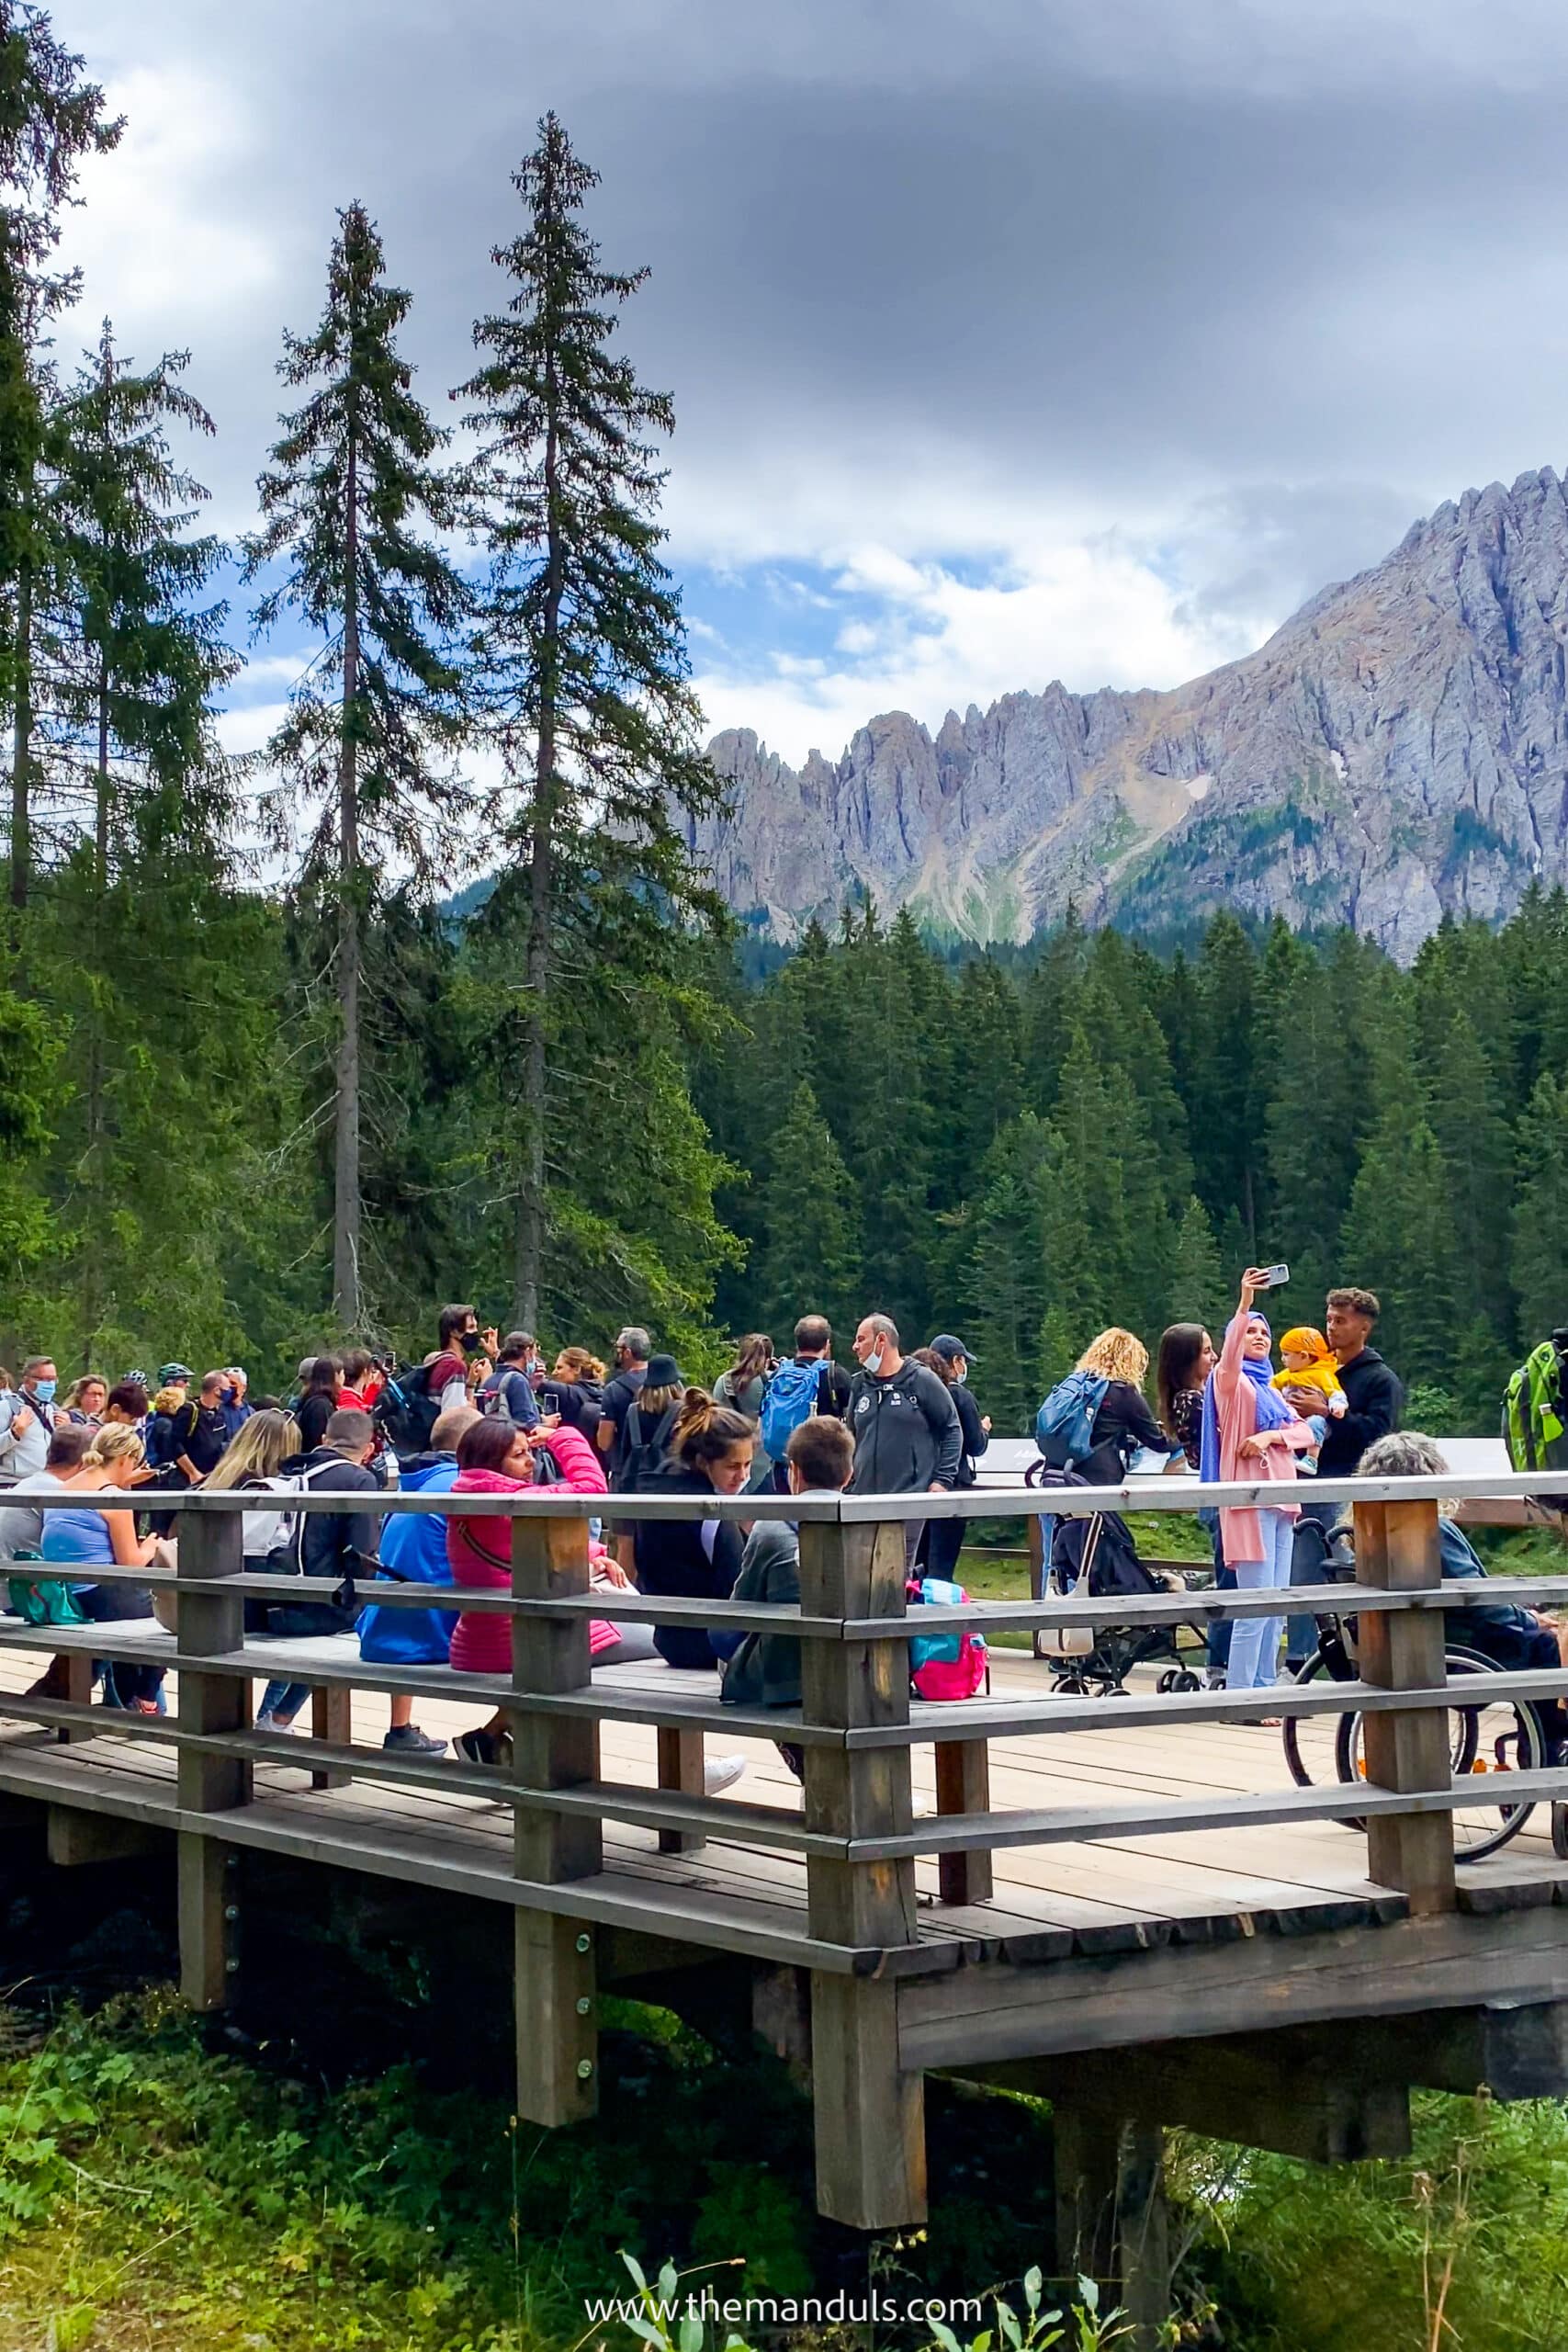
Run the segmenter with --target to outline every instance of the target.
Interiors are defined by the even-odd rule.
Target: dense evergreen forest
[[[81,286],[55,264],[81,157],[114,150],[122,128],[41,11],[0,0],[0,693],[11,725],[0,990],[0,1347],[51,1346],[64,1365],[246,1359],[270,1383],[299,1352],[348,1333],[422,1351],[442,1296],[603,1347],[617,1322],[645,1320],[699,1373],[718,1368],[727,1333],[886,1306],[917,1340],[955,1325],[979,1351],[977,1383],[999,1429],[1022,1429],[1046,1385],[1103,1321],[1218,1320],[1244,1259],[1287,1257],[1292,1317],[1316,1318],[1329,1278],[1373,1284],[1386,1300],[1385,1343],[1433,1427],[1489,1426],[1507,1365],[1560,1316],[1568,1205],[1568,905],[1537,895],[1502,931],[1445,927],[1405,974],[1356,937],[1256,939],[1225,917],[1183,952],[1079,927],[999,956],[939,951],[863,906],[784,959],[738,937],[681,853],[682,822],[715,801],[659,514],[672,403],[642,385],[615,340],[641,274],[605,268],[583,222],[595,180],[552,115],[513,175],[515,234],[495,248],[496,310],[474,324],[475,374],[450,397],[422,402],[400,347],[411,309],[364,203],[338,214],[318,323],[282,338],[287,409],[259,469],[256,533],[236,549],[197,528],[206,495],[186,456],[214,431],[189,353],[129,357],[107,320],[75,368],[62,357]],[[214,721],[244,644],[289,627],[306,645],[286,722],[256,762],[224,757]],[[254,601],[231,610],[214,585],[235,563]]]
[[[1152,1340],[1169,1319],[1222,1320],[1243,1263],[1286,1259],[1293,1273],[1275,1315],[1318,1323],[1330,1281],[1371,1285],[1385,1305],[1380,1343],[1414,1390],[1412,1413],[1440,1432],[1494,1428],[1502,1382],[1521,1349],[1567,1316],[1568,1211],[1568,900],[1534,892],[1503,929],[1444,924],[1406,973],[1348,932],[1308,943],[1276,923],[1261,940],[1218,916],[1194,949],[1158,958],[1138,941],[1070,922],[1027,955],[953,960],[923,944],[907,916],[847,915],[836,941],[813,929],[784,968],[728,1000],[746,1033],[700,1066],[696,1096],[715,1142],[733,1167],[717,1202],[748,1254],[721,1275],[716,1312],[728,1328],[786,1326],[804,1295],[845,1323],[861,1306],[880,1304],[919,1339],[953,1328],[977,1351],[976,1388],[999,1430],[1023,1430],[1043,1392],[1103,1323],[1121,1320]]]

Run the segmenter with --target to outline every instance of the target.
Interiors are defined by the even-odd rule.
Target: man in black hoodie
[[[1329,1418],[1315,1471],[1320,1479],[1353,1476],[1369,1447],[1398,1428],[1404,1402],[1404,1389],[1396,1374],[1369,1341],[1381,1312],[1380,1299],[1369,1290],[1343,1286],[1327,1293],[1324,1332],[1337,1363],[1348,1409],[1339,1419]],[[1321,1583],[1324,1537],[1343,1513],[1341,1503],[1304,1503],[1292,1549],[1292,1586]],[[1315,1620],[1297,1614],[1288,1623],[1286,1669],[1292,1673],[1305,1664],[1316,1641]],[[1300,1415],[1322,1410],[1322,1391],[1285,1388],[1284,1397]]]
[[[856,1450],[850,1490],[857,1494],[892,1494],[947,1491],[957,1482],[962,1449],[962,1427],[947,1386],[935,1373],[903,1357],[897,1326],[885,1315],[872,1314],[862,1320],[852,1345],[861,1368],[851,1383],[848,1422]],[[924,1522],[917,1520],[905,1522],[906,1558],[914,1561]]]

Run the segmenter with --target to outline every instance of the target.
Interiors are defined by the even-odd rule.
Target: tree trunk
[[[30,775],[32,726],[31,631],[33,572],[30,556],[25,556],[18,568],[16,589],[16,667],[14,708],[10,859],[10,897],[13,909],[21,912],[28,904],[31,873]],[[30,495],[26,527],[30,536]]]
[[[95,1218],[107,1211],[109,1193],[106,1103],[106,1046],[103,1009],[94,992],[86,1044],[86,1148],[85,1158],[88,1195]],[[95,899],[101,925],[108,885],[110,814],[109,798],[109,676],[107,656],[100,660],[97,691],[98,728],[95,822]],[[83,1261],[82,1323],[85,1335],[84,1371],[91,1368],[105,1306],[98,1253],[89,1248]]]
[[[357,796],[355,714],[359,643],[357,601],[357,447],[351,433],[345,488],[347,588],[344,605],[343,699],[339,773],[338,1008],[339,1036],[335,1065],[333,1262],[333,1312],[340,1326],[356,1330],[362,1322],[360,1135],[360,993],[362,948],[359,898],[360,866]]]
[[[529,845],[529,931],[525,967],[525,1020],[523,1157],[517,1203],[515,1308],[518,1329],[537,1330],[545,1238],[546,1159],[549,1085],[548,1028],[552,953],[554,831],[559,658],[559,618],[563,590],[563,561],[558,503],[558,440],[554,359],[547,362],[547,421],[544,462],[547,516],[546,586],[539,652],[540,697]]]

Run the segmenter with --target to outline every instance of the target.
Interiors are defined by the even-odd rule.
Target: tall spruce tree
[[[43,455],[45,366],[40,348],[51,321],[75,298],[79,273],[51,272],[48,265],[60,242],[62,211],[72,202],[78,167],[85,155],[111,151],[121,134],[123,120],[105,114],[103,88],[84,77],[84,60],[56,40],[49,14],[23,0],[0,0],[0,582],[4,582],[6,625],[0,648],[0,695],[12,716],[9,887],[13,910],[26,909],[33,877],[33,729],[31,679],[35,639],[34,592],[51,560],[39,513],[39,475]]]
[[[1512,1278],[1519,1301],[1520,1340],[1527,1348],[1568,1321],[1568,1082],[1547,1070],[1537,1080],[1518,1130],[1518,1189],[1512,1226]]]
[[[446,873],[456,847],[455,816],[461,797],[452,765],[466,727],[455,635],[468,611],[468,593],[437,540],[458,518],[454,485],[436,461],[446,440],[412,391],[412,371],[394,343],[412,304],[409,293],[386,282],[381,238],[361,202],[340,212],[321,321],[308,338],[287,333],[278,375],[308,397],[288,415],[257,487],[264,526],[245,543],[245,579],[253,582],[281,562],[285,578],[265,591],[252,617],[260,633],[292,611],[321,641],[267,755],[288,786],[315,804],[319,818],[306,845],[306,870],[324,882],[335,935],[333,958],[336,1013],[333,1079],[333,1304],[339,1324],[354,1329],[364,1321],[362,1156],[362,1000],[368,918],[383,872],[402,873],[420,889]]]
[[[838,1334],[852,1329],[858,1314],[862,1258],[853,1206],[854,1195],[843,1158],[808,1085],[802,1080],[768,1146],[758,1205],[761,1234],[753,1277],[761,1322],[783,1349],[796,1318],[810,1312],[825,1315]]]
[[[218,842],[232,816],[227,773],[211,732],[211,700],[241,666],[224,637],[227,606],[199,602],[225,552],[218,538],[189,534],[207,491],[174,457],[169,435],[174,427],[209,437],[215,429],[209,413],[180,381],[190,355],[172,353],[141,374],[119,362],[107,319],[98,344],[48,419],[47,443],[51,462],[51,533],[74,607],[69,647],[54,692],[55,720],[83,775],[100,888],[134,835],[176,832]]]
[[[589,934],[602,931],[606,902],[619,908],[613,928],[622,956],[621,1019],[637,990],[679,1012],[691,978],[678,933],[694,917],[716,921],[717,904],[694,882],[682,826],[719,803],[720,786],[699,749],[700,710],[692,691],[679,595],[661,555],[660,440],[674,427],[670,396],[648,389],[614,345],[621,311],[647,274],[607,272],[581,216],[598,175],[578,158],[554,113],[540,121],[537,144],[512,176],[527,218],[521,234],[492,254],[509,282],[507,309],[479,320],[473,333],[483,364],[459,394],[482,448],[473,474],[475,509],[491,561],[477,638],[478,707],[503,758],[512,797],[505,832],[527,880],[518,923],[522,983],[511,1016],[520,1045],[511,1110],[515,1146],[513,1294],[519,1320],[535,1329],[549,1225],[552,1132],[585,1114],[563,1090],[585,1080],[560,1049],[570,994],[586,981]],[[619,1078],[612,1039],[597,1068],[606,1088]]]

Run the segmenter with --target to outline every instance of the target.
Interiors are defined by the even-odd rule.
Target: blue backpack
[[[766,1385],[759,1419],[759,1432],[763,1449],[772,1460],[783,1461],[789,1438],[796,1429],[818,1412],[822,1377],[828,1366],[821,1359],[804,1363],[790,1360],[780,1364]]]
[[[1107,1377],[1076,1369],[1055,1386],[1042,1404],[1035,1423],[1036,1446],[1050,1466],[1059,1469],[1070,1468],[1091,1453],[1093,1424],[1110,1385]]]

